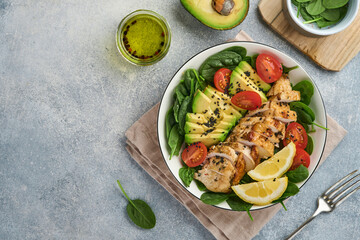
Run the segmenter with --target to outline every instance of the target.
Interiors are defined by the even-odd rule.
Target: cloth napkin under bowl
[[[240,212],[225,210],[205,204],[191,194],[179,184],[167,167],[160,150],[157,134],[157,120],[159,104],[156,104],[127,130],[126,134],[127,140],[127,150],[134,160],[151,176],[158,182],[173,196],[182,204],[218,239],[232,239],[243,240],[253,238],[261,229],[282,207],[280,204],[261,210],[251,212],[255,221],[251,221],[246,212]],[[325,149],[321,159],[320,164],[324,161],[344,137],[348,132],[343,128],[334,120],[330,116],[326,116],[329,130],[327,136]],[[252,41],[251,37],[247,35],[244,31],[240,31],[233,40],[246,41]]]

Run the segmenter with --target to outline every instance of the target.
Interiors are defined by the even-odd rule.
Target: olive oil
[[[117,38],[118,47],[120,51],[127,60],[140,65],[149,65],[161,59],[167,53],[170,43],[170,33],[168,25],[160,15],[156,16],[154,12],[143,10],[138,10],[134,16],[129,17],[122,23],[120,23],[121,27],[121,31]]]

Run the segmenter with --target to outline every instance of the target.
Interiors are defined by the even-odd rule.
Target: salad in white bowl
[[[176,179],[191,193],[205,203],[221,208],[247,212],[280,203],[289,196],[295,195],[317,167],[325,145],[326,133],[326,117],[324,105],[318,90],[308,74],[293,59],[273,48],[262,44],[250,42],[233,42],[218,45],[203,51],[186,62],[172,78],[163,96],[159,110],[158,123],[158,134],[160,147],[166,163]]]

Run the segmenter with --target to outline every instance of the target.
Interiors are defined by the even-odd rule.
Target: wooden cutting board
[[[360,14],[358,13],[356,18],[352,24],[348,28],[341,32],[336,34],[324,37],[316,38],[304,36],[292,27],[287,20],[283,12],[282,5],[282,0],[263,0],[259,3],[258,8],[265,22],[274,30],[298,49],[309,57],[319,65],[324,68],[331,71],[339,71],[354,57],[355,57],[360,50]]]

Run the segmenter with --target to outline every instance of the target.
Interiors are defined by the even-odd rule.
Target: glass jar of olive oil
[[[148,10],[137,10],[126,16],[120,23],[117,30],[116,37],[117,48],[124,58],[130,62],[137,65],[142,65],[142,66],[154,64],[163,58],[167,53],[170,47],[171,37],[170,27],[164,18],[155,12]]]

